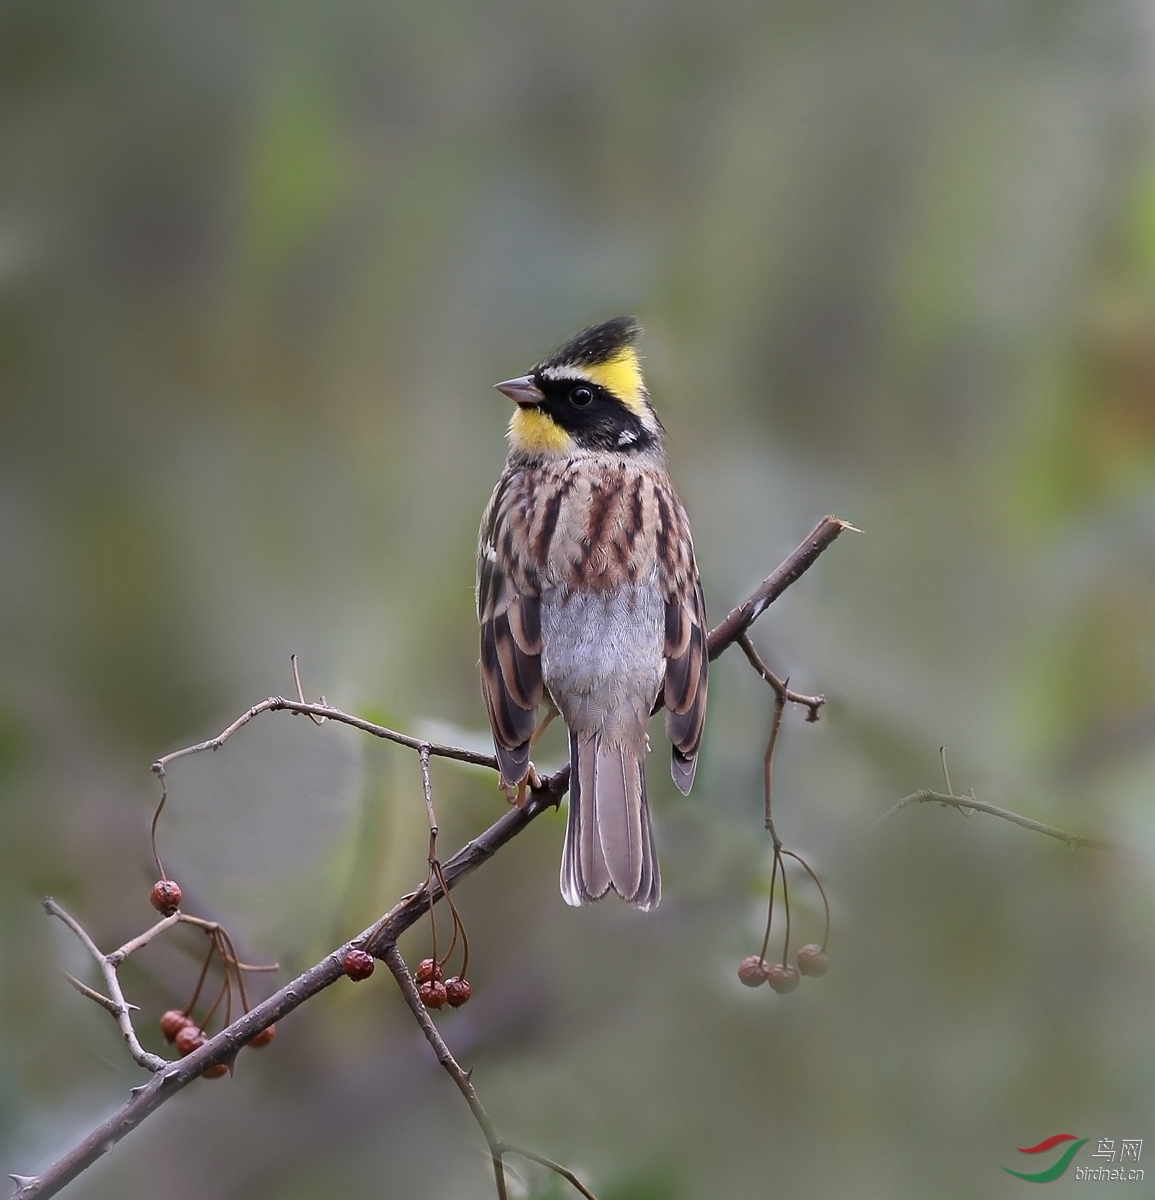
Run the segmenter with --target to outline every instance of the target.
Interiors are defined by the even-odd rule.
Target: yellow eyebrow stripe
[[[582,366],[581,371],[592,382],[607,389],[633,411],[639,415],[644,413],[643,399],[644,386],[639,357],[631,346],[606,362]]]

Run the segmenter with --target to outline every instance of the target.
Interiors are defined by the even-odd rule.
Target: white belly
[[[645,729],[664,674],[664,603],[653,584],[612,593],[573,593],[560,586],[543,593],[541,600],[543,681],[570,730],[576,733],[599,730],[610,744],[625,743],[644,745]]]

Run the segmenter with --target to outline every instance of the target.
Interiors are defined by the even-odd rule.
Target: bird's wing
[[[514,559],[512,522],[516,520],[508,475],[501,478],[483,517],[478,552],[477,599],[480,634],[482,686],[504,785],[516,786],[528,773],[530,741],[536,726],[536,711],[542,700],[540,594]]]
[[[673,747],[672,776],[682,793],[688,792],[692,783],[703,729],[707,695],[707,628],[704,599],[693,554],[687,518],[676,498],[669,510],[668,553],[662,554],[662,541],[659,537],[659,557],[665,603],[665,675],[663,696],[666,707],[666,730]]]

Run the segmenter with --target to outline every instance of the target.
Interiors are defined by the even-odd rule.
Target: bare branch
[[[1076,835],[997,806],[971,795],[959,796],[927,789],[921,789],[900,800],[885,813],[867,830],[868,834],[904,808],[917,803],[938,803],[946,807],[953,807],[965,813],[981,812],[1009,821],[1029,830],[1063,841],[1072,850],[1082,848],[1114,853],[1125,853],[1126,849],[1122,845],[1106,840]]]
[[[46,1200],[88,1168],[154,1111],[215,1064],[232,1062],[241,1049],[258,1033],[343,977],[343,958],[350,948],[382,952],[429,909],[429,897],[424,888],[402,899],[386,917],[334,951],[180,1061],[166,1064],[147,1082],[133,1091],[128,1101],[70,1151],[42,1173],[19,1186],[11,1200]],[[448,888],[479,867],[546,810],[557,806],[565,791],[568,767],[546,779],[522,809],[513,808],[444,864],[442,874]],[[434,903],[442,895],[440,884],[433,888]]]
[[[132,1089],[128,1102],[39,1176],[13,1176],[18,1185],[12,1200],[46,1200],[83,1172],[160,1106],[212,1066],[230,1062],[255,1035],[343,977],[343,958],[350,949],[363,949],[380,956],[449,889],[488,860],[546,810],[557,806],[568,789],[569,764],[531,788],[527,803],[508,812],[444,864],[436,881],[404,897],[385,917],[336,950],[178,1062],[170,1063],[139,1050],[154,1075],[148,1082]],[[285,711],[335,721],[425,754],[498,770],[496,757],[411,737],[342,711],[326,703],[314,704],[273,696],[253,706],[215,737],[158,758],[151,768],[161,782],[162,796],[153,819],[153,831],[167,796],[166,768],[178,759],[219,748],[248,723],[264,712]],[[787,587],[797,580],[850,524],[827,516],[792,554],[708,636],[708,652],[712,661],[734,643]],[[71,926],[100,964],[114,1002],[123,1006],[117,1022],[131,1032],[127,1005],[119,989],[114,967],[85,933],[54,901],[45,901],[48,910]],[[592,1196],[570,1172],[535,1154],[501,1143],[503,1153],[515,1153],[556,1170],[590,1200]],[[118,962],[169,926],[161,922],[117,950]],[[165,877],[158,857],[158,874]]]

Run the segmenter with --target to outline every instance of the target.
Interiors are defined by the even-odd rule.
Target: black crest
[[[538,366],[537,370],[565,365],[591,365],[605,362],[614,358],[626,347],[635,343],[643,330],[636,319],[630,316],[622,316],[591,326],[574,336]]]

